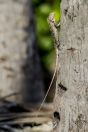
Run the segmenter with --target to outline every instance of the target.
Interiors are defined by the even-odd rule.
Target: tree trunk
[[[61,19],[60,44],[59,50],[58,69],[57,82],[55,100],[54,98],[55,110],[55,121],[57,122],[57,126],[55,128],[55,132],[88,132],[88,1],[86,0],[62,0],[61,5]],[[60,116],[58,119],[58,115]]]
[[[20,94],[20,99],[19,96],[15,96],[16,98],[14,99],[18,102],[34,102],[39,102],[42,100],[44,93],[42,75],[40,65],[39,58],[36,46],[35,34],[34,27],[34,20],[33,16],[34,16],[32,7],[31,0],[0,0],[0,97],[16,92]]]

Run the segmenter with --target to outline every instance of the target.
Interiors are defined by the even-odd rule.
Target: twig
[[[32,118],[36,117],[36,114],[39,115],[37,117],[52,117],[52,116],[51,112],[25,112],[21,113],[10,113],[6,114],[8,113],[4,114],[0,114],[0,122],[5,121],[9,120],[7,121],[16,119],[21,118],[19,119],[24,118]]]
[[[7,98],[12,97],[10,96],[15,96],[21,93],[13,92],[15,93],[11,93],[2,97],[0,97],[0,101],[2,101],[6,99]]]

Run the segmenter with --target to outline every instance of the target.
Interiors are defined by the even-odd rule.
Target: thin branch
[[[21,93],[13,92],[15,93],[11,93],[2,97],[0,97],[0,101],[2,101],[13,96],[19,95]]]

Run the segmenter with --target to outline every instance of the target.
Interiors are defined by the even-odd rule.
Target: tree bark
[[[36,39],[34,27],[34,17],[32,5],[32,1],[30,0],[0,0],[0,97],[10,94],[15,92],[20,94],[20,98],[19,96],[15,96],[15,100],[22,103],[22,102],[26,103],[33,102],[39,102],[43,99],[44,93],[44,87],[43,82],[41,69],[40,65],[39,58],[36,45]]]
[[[88,132],[88,1],[86,0],[62,0],[61,5],[61,21],[60,26],[61,24],[60,37],[59,57],[58,62],[58,70],[56,92],[54,102],[54,109],[55,113],[54,112],[55,120],[57,124],[55,128],[55,132]],[[60,116],[58,119],[58,115]]]

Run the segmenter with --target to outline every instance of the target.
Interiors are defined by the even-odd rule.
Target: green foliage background
[[[60,19],[60,0],[33,0],[34,9],[35,13],[35,17],[36,31],[38,46],[39,51],[40,55],[41,62],[44,73],[44,78],[46,87],[48,87],[52,77],[52,74],[54,70],[55,58],[55,54],[53,42],[50,31],[49,26],[47,20],[48,17],[51,12],[55,12],[55,19],[57,22],[58,23]]]
[[[36,25],[36,29],[38,44],[39,52],[40,50],[41,60],[42,62],[47,69],[49,70],[53,67],[51,67],[53,62],[54,55],[53,44],[51,37],[50,31],[49,30],[49,26],[47,22],[47,19],[50,12],[55,12],[55,17],[56,21],[59,21],[60,17],[60,0],[44,0],[46,1],[42,0],[33,0],[33,2],[35,9],[35,17]]]

